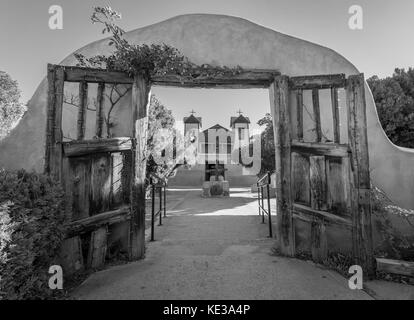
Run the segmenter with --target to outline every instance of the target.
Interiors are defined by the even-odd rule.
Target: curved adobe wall
[[[226,16],[196,14],[180,16],[149,26],[128,32],[126,36],[132,43],[150,43],[163,42],[174,46],[196,63],[206,63],[231,66],[237,64],[246,68],[262,68],[277,69],[288,76],[337,73],[354,74],[359,72],[351,63],[333,50],[268,29],[243,19]],[[374,103],[368,87],[366,87],[368,122],[368,131],[371,173],[374,184],[386,191],[389,196],[401,206],[414,208],[414,198],[411,193],[414,188],[414,151],[397,147],[388,140],[379,122]],[[10,169],[24,168],[41,171],[43,167],[46,109],[46,82],[44,79],[39,86],[29,104],[28,112],[11,135],[0,143],[0,166]],[[100,40],[77,50],[86,55],[103,54],[109,51],[106,40]],[[65,65],[75,64],[75,58],[71,55],[61,62]],[[123,103],[129,102],[127,97]]]

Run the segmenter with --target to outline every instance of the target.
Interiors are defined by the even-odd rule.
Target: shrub
[[[414,67],[407,70],[396,68],[392,76],[381,79],[376,76],[374,76],[366,80],[372,92],[376,105],[380,121],[385,132],[392,142],[399,146],[410,148],[414,148]]]
[[[404,234],[397,225],[394,225],[393,221],[399,220],[404,224],[413,228],[414,231],[413,220],[414,222],[414,210],[406,209],[397,206],[382,190],[377,187],[373,186],[371,192],[373,219],[373,227],[380,233],[381,239],[381,243],[376,248],[376,256],[382,256],[387,258],[403,260],[414,261],[414,238],[411,233],[404,232]]]
[[[8,172],[0,169],[0,299],[42,299],[51,298],[57,294],[48,288],[48,282],[50,275],[48,271],[50,266],[56,263],[56,257],[65,232],[64,227],[64,213],[63,192],[57,183],[47,176],[34,173],[28,173],[23,170],[16,172]]]

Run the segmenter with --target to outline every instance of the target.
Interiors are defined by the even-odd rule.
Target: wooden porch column
[[[271,110],[273,121],[275,142],[276,174],[276,190],[277,212],[278,242],[279,249],[283,255],[291,256],[295,255],[294,230],[292,211],[291,176],[291,135],[289,109],[289,86],[288,82],[289,78],[286,76],[277,76],[269,89]]]
[[[351,150],[351,167],[352,171],[350,175],[352,185],[351,192],[352,199],[353,247],[355,263],[360,265],[363,269],[366,276],[370,279],[375,273],[375,261],[373,255],[372,228],[371,221],[370,182],[367,130],[366,105],[365,97],[364,74],[350,76],[347,80],[347,84],[346,89],[347,93],[349,142]]]
[[[146,165],[147,160],[146,156],[147,146],[148,119],[147,115],[150,101],[150,83],[148,79],[142,75],[135,76],[132,88],[132,107],[131,114],[132,124],[131,126],[132,132],[131,136],[135,138],[133,145],[132,158],[131,218],[130,254],[130,259],[139,259],[144,257],[145,253],[145,187]]]

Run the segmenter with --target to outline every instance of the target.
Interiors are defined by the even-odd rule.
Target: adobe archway
[[[324,263],[328,258],[328,239],[326,227],[333,224],[351,230],[353,255],[356,263],[360,264],[370,277],[375,272],[374,263],[371,225],[370,184],[367,138],[364,79],[362,74],[351,76],[346,79],[344,74],[291,77],[281,75],[275,70],[244,70],[238,74],[214,76],[182,77],[172,74],[149,76],[138,74],[132,79],[126,73],[85,68],[48,65],[47,125],[46,130],[45,172],[59,180],[64,188],[67,200],[66,213],[72,222],[68,241],[80,242],[80,235],[92,231],[91,241],[106,242],[107,227],[121,221],[128,221],[130,234],[127,238],[130,259],[143,258],[145,250],[145,190],[148,113],[151,85],[157,84],[166,86],[212,88],[251,88],[262,87],[270,89],[270,105],[274,127],[278,248],[283,255],[294,256],[296,252],[294,218],[311,224],[310,241],[313,260]],[[128,134],[123,137],[103,137],[104,94],[108,84],[132,85],[130,107],[120,110],[130,116],[130,121],[124,126]],[[65,142],[63,122],[70,120],[63,116],[64,90],[66,82],[77,84],[79,101],[76,125],[76,137]],[[329,141],[322,132],[320,106],[320,91],[330,89],[334,139]],[[341,142],[338,91],[341,87],[346,89],[346,99],[348,138],[346,143]],[[89,84],[97,84],[97,100],[94,120],[87,122]],[[311,91],[313,115],[310,128],[303,125],[304,93]],[[93,127],[94,137],[87,140],[85,135],[88,124]],[[312,142],[305,135],[305,128],[317,134]],[[113,181],[121,181],[120,188],[114,188]],[[88,259],[94,257],[95,243]],[[117,169],[121,165],[122,174]]]

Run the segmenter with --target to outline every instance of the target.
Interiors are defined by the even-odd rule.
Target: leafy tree
[[[147,179],[152,172],[161,177],[164,177],[172,164],[167,162],[160,163],[154,159],[154,154],[161,153],[172,144],[170,140],[174,133],[175,120],[172,114],[172,111],[167,108],[157,99],[155,95],[151,95],[150,105],[148,115],[148,126],[147,149],[148,154],[147,171]],[[164,140],[160,139],[159,133],[162,133]]]
[[[275,170],[275,150],[274,139],[273,122],[272,117],[268,112],[264,117],[257,122],[257,125],[264,126],[264,130],[261,137],[261,170],[259,174],[261,175],[269,171],[272,172]]]
[[[0,70],[0,139],[4,138],[7,135],[24,113],[27,108],[19,102],[20,98],[20,92],[17,81],[13,80],[6,72]]]
[[[195,164],[196,156],[196,150],[192,144],[194,143],[193,138],[190,134],[183,136],[181,132],[175,127],[175,120],[171,111],[158,100],[154,94],[151,97],[148,115],[147,158],[147,180],[152,173],[159,177],[167,179],[172,176],[177,168],[185,163],[189,165]]]
[[[387,135],[394,144],[404,147],[414,148],[414,69],[410,67],[407,71],[396,68],[392,77],[388,77],[381,79],[376,76],[371,77],[367,81],[371,89],[376,105],[380,121]]]

